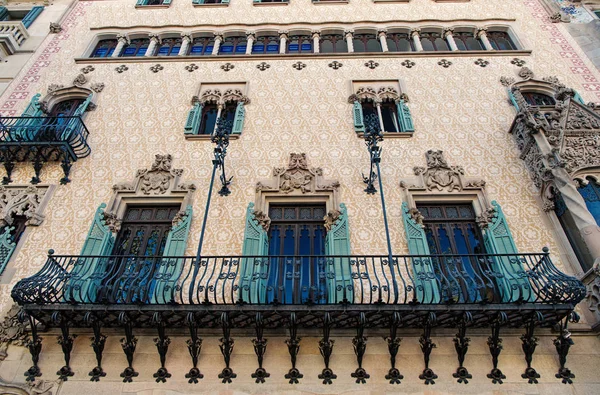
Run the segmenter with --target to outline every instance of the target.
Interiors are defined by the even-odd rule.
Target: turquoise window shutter
[[[203,105],[199,102],[195,102],[193,107],[188,114],[184,129],[184,134],[198,134],[198,130],[200,125],[202,111]]]
[[[523,268],[518,255],[518,251],[507,223],[506,219],[500,206],[496,201],[492,201],[492,206],[495,210],[496,214],[489,225],[484,231],[484,241],[488,254],[516,254],[513,256],[495,257],[493,271],[502,276],[497,278],[498,285],[503,293],[502,298],[504,302],[514,302],[522,300],[527,301],[534,300],[535,296],[528,281],[528,277]]]
[[[34,6],[25,16],[21,21],[23,25],[27,28],[29,28],[36,18],[40,15],[44,8],[44,6]]]
[[[41,111],[40,106],[39,100],[42,94],[38,93],[33,96],[28,105],[21,115],[23,117],[38,117],[43,116],[43,112]]]
[[[244,103],[240,101],[237,104],[234,120],[234,121],[231,134],[234,134],[239,135],[242,133],[245,115],[245,112]]]
[[[579,103],[583,105],[585,105],[585,103],[583,99],[577,91],[574,91],[575,95],[574,93],[573,101],[574,100]]]
[[[420,257],[411,257],[412,270],[412,278],[415,288],[415,297],[418,302],[425,303],[440,303],[440,284],[434,270],[425,232],[422,226],[413,220],[409,212],[408,204],[403,201],[402,206],[403,220],[405,229],[407,236],[409,254],[414,255],[420,255]]]
[[[162,4],[165,5],[170,5],[172,1],[173,0],[164,0]]]
[[[0,7],[0,21],[4,21],[8,19],[9,15],[8,11],[6,7]]]
[[[230,2],[230,0],[222,0],[221,3],[224,4],[229,4]]]
[[[192,3],[195,4],[204,4],[204,0],[193,0]]]
[[[354,124],[355,132],[358,133],[364,133],[365,129],[364,122],[363,112],[361,103],[358,101],[354,101],[353,104],[353,112]]]
[[[414,132],[414,126],[410,110],[404,100],[399,100],[396,105],[397,105],[398,119],[399,120],[400,132]]]
[[[18,140],[32,141],[35,137],[37,130],[36,126],[42,123],[44,119],[40,119],[20,118],[14,124],[12,133]],[[42,95],[38,93],[33,96],[28,105],[21,115],[21,117],[40,117],[45,116],[41,110],[39,100]]]
[[[507,89],[507,94],[508,92],[509,99],[512,104],[516,109],[518,112],[519,110],[519,106],[513,92],[509,89]]]
[[[243,258],[241,262],[239,281],[239,299],[251,303],[264,303],[266,300],[266,288],[268,276],[268,235],[262,226],[255,219],[254,214],[254,203],[250,202],[247,209],[242,255],[245,256],[264,257],[266,258]]]
[[[70,133],[78,129],[80,125],[79,119],[73,118],[68,121],[69,122],[67,126],[64,130],[62,136],[63,141],[68,141],[70,137]],[[91,102],[92,97],[91,93],[82,104],[80,104],[74,112],[72,117],[82,117],[84,113],[87,109]]]
[[[138,6],[142,6],[146,4],[146,0],[137,0],[136,5]]]
[[[327,287],[328,303],[338,303],[346,299],[351,302],[353,301],[353,284],[350,260],[350,256],[325,259],[325,275],[327,279]],[[350,255],[350,239],[347,209],[344,203],[340,203],[340,215],[326,235],[325,249],[327,255]]]
[[[13,240],[10,232],[12,231],[13,227],[9,226],[5,226],[0,236],[0,275],[2,274],[6,267],[16,247],[16,244]]]
[[[163,304],[172,303],[174,300],[174,289],[180,278],[185,260],[177,257],[182,257],[185,253],[192,220],[192,206],[188,205],[182,218],[170,231],[167,237],[163,254],[164,258],[161,262],[160,266],[156,271],[154,277],[155,284],[150,286],[151,302],[154,303]]]
[[[106,204],[102,203],[96,211],[89,231],[80,255],[84,257],[77,260],[71,273],[71,278],[65,286],[64,295],[67,301],[84,302],[96,302],[96,297],[97,287],[103,276],[106,272],[109,259],[107,256],[111,254],[113,249],[115,240],[113,235],[104,220],[104,211]],[[93,258],[85,258],[89,256],[93,256]]]

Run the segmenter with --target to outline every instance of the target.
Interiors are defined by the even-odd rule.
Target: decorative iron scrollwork
[[[62,381],[67,381],[70,376],[71,378],[74,374],[70,366],[70,358],[73,347],[73,341],[76,335],[69,335],[69,319],[56,310],[52,315],[52,319],[53,323],[59,326],[61,330],[61,335],[57,337],[58,344],[60,345],[64,355],[65,365],[58,370],[57,374]]]
[[[26,345],[32,357],[32,361],[33,365],[24,373],[27,382],[34,382],[36,378],[42,376],[41,370],[38,365],[40,355],[42,347],[42,338],[38,337],[36,322],[34,318],[23,310],[18,313],[18,318],[20,322],[25,322],[25,320],[29,320],[29,323],[31,331],[31,337],[28,341]]]
[[[107,337],[101,333],[101,326],[102,322],[96,317],[91,314],[91,312],[87,312],[85,315],[84,320],[88,325],[91,325],[94,335],[93,337],[90,337],[91,342],[91,346],[95,354],[97,362],[97,366],[90,371],[88,375],[91,376],[90,381],[98,382],[101,377],[105,377],[106,373],[104,372],[101,364],[102,362],[102,356],[106,340]]]
[[[230,360],[234,345],[234,339],[231,338],[230,333],[231,330],[228,313],[224,311],[221,316],[221,323],[223,332],[223,336],[220,340],[220,349],[223,356],[224,360],[226,366],[218,376],[218,378],[222,379],[222,383],[231,383],[233,379],[237,377],[237,376],[230,367]]]
[[[325,367],[322,372],[318,377],[319,379],[323,380],[323,384],[332,384],[332,380],[336,379],[337,375],[333,373],[332,369],[329,368],[329,364],[330,358],[332,354],[334,344],[334,340],[330,340],[330,333],[332,322],[330,314],[326,312],[323,319],[323,338],[319,342],[319,349],[322,356],[324,360]]]
[[[436,325],[437,321],[436,313],[431,312],[427,314],[424,320],[423,328],[424,330],[419,340],[420,345],[424,356],[425,368],[419,378],[424,381],[426,385],[435,384],[434,380],[439,377],[429,368],[430,356],[433,349],[437,347],[435,343],[431,340],[431,331],[432,327]]]
[[[500,353],[503,349],[502,340],[500,337],[500,326],[507,321],[507,315],[503,312],[499,312],[491,321],[492,335],[488,339],[487,343],[492,356],[493,368],[487,377],[492,380],[492,384],[503,384],[503,380],[507,378],[498,367],[498,360]]]
[[[264,383],[266,378],[270,377],[270,374],[262,367],[264,355],[266,351],[267,343],[267,339],[263,339],[264,323],[263,318],[261,312],[256,314],[255,322],[256,338],[252,340],[255,352],[257,356],[259,366],[256,370],[250,377],[254,378],[256,383]]]
[[[154,339],[155,344],[160,357],[161,366],[158,370],[153,376],[156,380],[157,384],[159,382],[165,383],[167,379],[173,376],[168,371],[165,366],[166,356],[171,339],[166,335],[165,330],[166,325],[160,313],[156,312],[153,317],[153,323],[156,325],[158,333],[158,338]]]
[[[358,367],[355,372],[350,375],[356,379],[356,383],[360,383],[365,384],[366,380],[370,378],[370,376],[362,366],[363,358],[366,351],[366,347],[367,339],[364,335],[364,329],[366,325],[366,319],[365,315],[362,311],[359,316],[358,324],[357,329],[357,336],[353,338],[352,343],[353,343],[354,351],[357,357]]]
[[[190,312],[187,316],[187,323],[189,328],[190,334],[190,339],[187,340],[187,344],[188,350],[192,359],[193,366],[190,370],[184,377],[188,379],[188,383],[192,383],[197,384],[199,379],[202,379],[204,376],[197,367],[202,345],[202,339],[198,335],[198,328],[194,313]]]
[[[288,325],[290,336],[285,342],[287,344],[289,353],[290,354],[292,367],[289,371],[285,376],[286,379],[288,379],[290,384],[298,384],[300,379],[304,377],[296,367],[296,361],[300,346],[300,342],[301,338],[297,336],[297,322],[296,313],[292,312],[290,315],[289,323]]]
[[[125,337],[120,340],[122,347],[127,359],[128,365],[120,375],[123,379],[123,382],[132,382],[133,377],[138,377],[139,373],[135,371],[132,365],[133,361],[134,353],[135,352],[138,339],[133,335],[133,324],[125,312],[121,312],[119,316],[119,322],[123,325],[125,332]]]
[[[579,322],[580,317],[577,313],[573,311],[562,320],[559,325],[560,333],[558,337],[553,341],[558,354],[560,366],[558,371],[555,375],[556,379],[561,379],[563,384],[573,384],[572,379],[576,377],[571,371],[571,370],[565,367],[568,353],[571,346],[575,344],[571,338],[571,334],[568,330],[568,323],[570,322],[574,323]]]
[[[400,384],[404,377],[396,367],[396,359],[399,349],[402,338],[397,337],[397,330],[401,323],[401,317],[398,312],[394,312],[390,320],[390,336],[384,339],[388,342],[388,348],[390,355],[391,367],[388,373],[385,377],[389,382],[391,384]]]
[[[467,384],[469,379],[472,379],[472,375],[468,371],[463,365],[470,341],[470,338],[466,337],[466,326],[472,322],[472,316],[469,312],[465,312],[457,321],[458,332],[453,340],[454,341],[459,363],[459,366],[452,377],[457,378],[457,382]]]
[[[524,379],[527,379],[529,384],[537,384],[540,377],[539,373],[531,366],[533,355],[538,344],[538,338],[534,336],[535,325],[543,320],[541,313],[537,312],[527,322],[525,326],[525,334],[521,336],[522,348],[525,354],[525,358],[527,365],[525,372],[520,376]]]

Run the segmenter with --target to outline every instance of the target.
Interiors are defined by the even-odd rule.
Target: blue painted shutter
[[[6,267],[16,247],[16,243],[14,242],[10,232],[14,228],[10,226],[5,226],[0,236],[0,275],[2,274]]]
[[[154,275],[154,283],[150,287],[151,303],[165,304],[174,302],[174,289],[180,278],[185,260],[181,258],[185,253],[192,220],[192,206],[188,205],[185,211],[184,217],[170,231],[167,237],[163,254],[163,258]]]
[[[252,256],[255,258],[243,258],[241,263],[239,289],[239,299],[250,303],[264,303],[266,300],[266,287],[268,276],[268,236],[265,230],[255,219],[254,214],[254,203],[250,202],[247,209],[242,255],[245,256]]]
[[[188,115],[184,129],[184,134],[198,134],[201,118],[203,105],[199,102],[195,102],[193,106]]]
[[[4,21],[8,19],[9,15],[8,11],[6,7],[0,7],[0,21]]]
[[[396,105],[397,105],[398,119],[399,120],[400,132],[414,132],[414,126],[410,110],[409,108],[403,100],[399,100]]]
[[[21,21],[23,25],[27,28],[29,28],[34,21],[44,9],[44,6],[34,6],[25,16]]]
[[[353,283],[351,270],[350,257],[338,257],[325,260],[325,276],[327,280],[327,287],[328,303],[338,303],[346,299],[351,302],[353,301]],[[325,249],[327,255],[350,255],[350,239],[347,209],[344,203],[340,203],[340,216],[326,236]]]
[[[507,89],[507,94],[508,92],[509,99],[512,104],[516,109],[518,112],[519,110],[519,106],[513,92],[509,89]]]
[[[410,215],[407,202],[402,202],[403,221],[407,237],[409,254],[420,256],[411,258],[412,269],[412,278],[415,288],[415,296],[417,301],[423,303],[440,303],[440,285],[434,270],[425,232],[422,226],[414,221]]]
[[[234,121],[231,134],[235,134],[238,135],[242,133],[245,115],[244,103],[242,102],[238,102],[237,105],[235,114]]]
[[[529,283],[527,275],[524,271],[518,255],[518,251],[507,223],[506,219],[500,206],[496,201],[491,201],[492,206],[496,211],[496,215],[488,226],[484,231],[484,241],[486,248],[487,254],[515,254],[511,256],[494,257],[493,261],[495,267],[492,268],[497,276],[497,281],[501,292],[503,292],[502,298],[504,302],[514,302],[520,300],[528,301],[534,300],[535,296]]]
[[[104,278],[109,261],[108,257],[112,252],[115,240],[113,235],[104,220],[104,211],[106,204],[102,203],[96,211],[87,237],[84,243],[81,253],[82,258],[77,259],[71,273],[71,278],[65,286],[64,295],[67,301],[84,302],[95,302],[97,289]]]
[[[15,139],[20,140],[30,141],[34,140],[38,130],[37,126],[43,123],[44,119],[40,118],[36,119],[26,118],[20,118],[22,119],[17,119],[13,126],[12,134]],[[43,117],[44,115],[40,107],[39,99],[42,95],[38,93],[33,96],[28,105],[21,115],[21,117]]]
[[[353,104],[353,112],[354,124],[355,132],[358,133],[364,133],[365,129],[364,122],[363,112],[361,103],[358,101],[354,101]]]
[[[585,103],[583,99],[577,91],[574,91],[574,95],[573,100],[574,100],[579,103],[583,105],[585,105]]]

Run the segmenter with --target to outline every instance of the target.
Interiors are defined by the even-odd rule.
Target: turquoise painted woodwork
[[[414,126],[410,110],[404,100],[399,100],[397,103],[398,121],[399,119],[400,132],[414,132]]]
[[[0,7],[0,21],[3,21],[8,20],[9,16],[8,9],[5,7]]]
[[[115,240],[114,236],[104,221],[104,211],[107,205],[103,202],[96,211],[89,231],[81,252],[82,258],[75,262],[72,272],[72,277],[65,286],[64,294],[67,299],[78,302],[88,301],[95,302],[96,298],[97,281],[99,280],[95,274],[102,276],[106,271],[109,260],[108,256],[112,253]]]
[[[27,28],[29,28],[36,18],[40,15],[44,8],[44,6],[34,6],[25,16],[21,21],[23,25]]]
[[[574,90],[574,95],[573,100],[583,105],[585,105],[585,103],[583,99],[576,90],[575,92]]]
[[[427,241],[425,232],[422,226],[414,221],[410,214],[407,202],[403,202],[402,207],[403,221],[407,237],[409,254],[415,256],[411,258],[412,271],[411,275],[415,286],[415,298],[417,302],[430,304],[440,302],[440,284],[434,270]]]
[[[170,5],[172,1],[173,0],[163,0],[163,3],[161,4],[166,5]]]
[[[203,105],[199,102],[195,102],[193,106],[188,115],[184,128],[184,134],[198,134],[201,118]]]
[[[358,101],[354,101],[353,104],[353,112],[354,124],[355,132],[358,133],[364,133],[365,129],[364,122],[363,112],[361,103]]]
[[[143,6],[148,5],[148,0],[137,0],[136,5],[139,6]],[[162,5],[169,5],[171,4],[172,0],[163,0],[161,4]]]
[[[338,303],[345,299],[351,302],[353,301],[353,283],[351,269],[350,257],[343,258],[339,257],[337,258],[327,258],[326,263],[325,274],[327,279],[328,297],[328,303]],[[326,255],[351,255],[349,229],[347,209],[344,203],[340,203],[340,215],[326,235],[325,248]],[[334,274],[333,279],[328,275],[332,273]]]
[[[34,127],[43,122],[43,119],[19,118],[14,124],[13,131],[13,135],[18,139],[29,141],[33,140],[38,129]],[[30,102],[21,115],[21,117],[42,117],[45,115],[40,108],[39,100],[42,94],[37,93],[31,98]]]
[[[16,247],[16,243],[14,242],[12,237],[11,232],[14,228],[10,226],[5,226],[2,231],[0,235],[0,275],[3,273]]]
[[[483,235],[487,254],[516,254],[513,256],[495,257],[493,270],[501,275],[501,277],[496,276],[496,280],[503,293],[502,298],[504,302],[513,302],[522,300],[527,301],[533,301],[535,297],[528,280],[528,277],[523,268],[518,256],[518,251],[507,223],[506,219],[500,206],[496,201],[490,202],[496,213],[488,227],[484,230]]]
[[[246,302],[253,303],[265,303],[266,299],[268,272],[268,236],[265,230],[254,217],[254,204],[252,201],[248,206],[246,214],[246,221],[243,244],[242,255],[257,258],[242,258],[241,263],[239,279],[239,299]]]
[[[185,215],[169,232],[163,253],[164,258],[161,262],[160,266],[154,275],[155,286],[151,285],[151,303],[166,304],[174,301],[173,291],[180,279],[185,259],[177,257],[183,257],[185,253],[193,215],[192,205],[188,205],[185,211]]]
[[[245,115],[245,112],[244,103],[240,101],[237,104],[233,125],[232,129],[231,134],[239,135],[242,133]]]
[[[77,119],[73,118],[67,122],[69,122],[66,128],[64,129],[62,139],[68,141],[70,133],[78,129],[80,125]],[[83,115],[87,109],[91,102],[92,94],[90,94],[82,104],[80,104],[74,112],[72,117],[83,117]],[[57,124],[61,124],[58,121]]]
[[[193,0],[192,3],[195,4],[205,4],[205,0]],[[229,4],[230,0],[221,0],[220,4]],[[215,3],[210,3],[213,4]]]
[[[509,89],[507,89],[507,93],[510,101],[517,111],[519,111],[519,106],[513,92]]]

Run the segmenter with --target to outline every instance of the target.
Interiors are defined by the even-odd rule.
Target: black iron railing
[[[293,305],[314,304],[443,304],[530,303],[553,304],[577,304],[585,295],[585,288],[580,281],[559,271],[552,262],[547,252],[537,254],[501,255],[460,255],[394,256],[391,266],[387,256],[207,256],[197,260],[191,257],[75,256],[50,255],[44,267],[36,274],[18,282],[12,291],[12,297],[20,304],[57,304],[67,303],[90,304],[190,305],[277,304]]]
[[[65,143],[69,146],[76,158],[82,158],[88,156],[90,152],[90,148],[87,142],[89,133],[85,125],[79,116],[71,116],[67,117],[0,117],[0,145],[12,144],[23,145],[43,145],[51,143]]]

